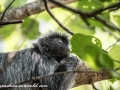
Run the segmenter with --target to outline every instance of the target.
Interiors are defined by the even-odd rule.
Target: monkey
[[[14,85],[21,82],[31,79],[33,77],[48,75],[60,72],[64,72],[72,70],[75,70],[78,60],[75,55],[70,54],[69,41],[68,37],[66,34],[62,34],[57,32],[52,32],[39,38],[36,43],[33,44],[33,47],[24,49],[17,52],[13,58],[12,57],[12,62],[7,67],[0,75],[0,85],[10,85],[10,84]],[[39,80],[31,81],[23,85],[32,85],[36,84],[39,86],[35,87],[16,87],[6,89],[8,90],[69,90],[72,86],[74,83],[75,73],[68,73],[70,74],[52,76],[50,77],[42,78]],[[7,57],[9,53],[0,53],[0,67],[2,67],[5,63],[7,61]],[[46,85],[46,87],[38,87],[41,85]]]

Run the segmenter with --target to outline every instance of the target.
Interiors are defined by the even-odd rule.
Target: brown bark
[[[88,66],[88,65],[83,62],[85,61],[80,60],[77,66],[76,71],[82,71],[84,72],[77,73],[77,75],[75,81],[75,85],[72,87],[74,87],[87,84],[93,84],[95,82],[103,80],[112,78],[112,77],[108,70],[104,70],[106,69],[96,72],[95,72],[89,67]],[[86,72],[86,71],[92,71],[87,73]]]
[[[13,9],[7,10],[3,19],[3,21],[7,21],[7,22],[11,20],[20,20],[24,18],[29,17],[31,15],[40,13],[45,10],[44,4],[42,0],[40,1],[29,3],[24,5]],[[77,1],[75,0],[60,0],[58,1],[64,4],[68,4],[69,3]],[[51,3],[48,3],[48,6],[51,8],[57,7],[57,6]],[[0,14],[0,19],[2,15],[3,14]]]

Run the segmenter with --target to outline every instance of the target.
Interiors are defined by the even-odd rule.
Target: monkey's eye
[[[63,44],[63,41],[62,40],[58,40],[59,43]]]

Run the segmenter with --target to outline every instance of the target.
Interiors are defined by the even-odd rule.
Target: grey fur
[[[68,40],[66,35],[64,35],[57,33],[53,33],[51,34],[50,34],[38,39],[38,41],[35,45],[34,43],[34,48],[30,48],[19,51],[18,51],[14,57],[12,62],[2,74],[0,74],[0,85],[4,85],[15,84],[19,83],[23,81],[29,80],[30,78],[38,76],[42,76],[56,73],[65,71],[74,70],[77,64],[78,60],[75,56],[73,56],[69,55],[68,51],[65,50],[68,50]],[[72,83],[74,79],[75,74],[73,73],[69,74],[50,77],[35,81],[30,82],[25,84],[26,85],[31,85],[35,83],[39,83],[39,85],[46,85],[49,87],[39,88],[31,88],[27,87],[23,88],[10,88],[7,90],[68,90],[72,85]],[[0,56],[0,67],[2,67],[7,59],[8,53],[1,53]],[[65,42],[63,46],[58,43],[55,42],[59,40],[59,39]]]

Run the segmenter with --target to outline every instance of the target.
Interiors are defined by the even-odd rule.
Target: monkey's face
[[[50,43],[49,41],[50,45],[49,48],[50,52],[52,55],[53,56],[57,58],[63,58],[67,56],[68,56],[70,50],[68,46],[68,42],[65,40],[60,39],[62,38],[55,38],[51,41],[50,39]]]
[[[53,34],[48,35],[42,38],[39,38],[37,44],[34,45],[35,47],[39,49],[39,50],[42,54],[47,53],[47,55],[49,55],[57,59],[58,60],[59,60],[68,56],[69,54],[69,52],[70,50],[68,45],[69,41],[67,36],[62,34],[57,33],[53,33]]]
[[[62,38],[56,38],[52,41],[55,43],[52,43],[53,48],[52,46],[51,48],[52,54],[53,52],[55,56],[56,55],[58,57],[63,57],[68,55],[70,50],[68,46],[68,42],[65,40],[60,39]]]

